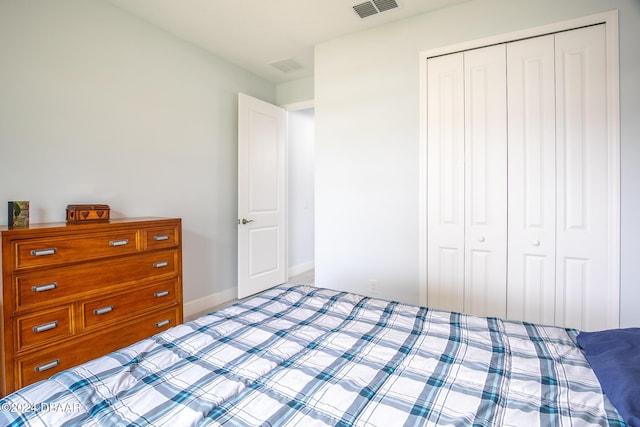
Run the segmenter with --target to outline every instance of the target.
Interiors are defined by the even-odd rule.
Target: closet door
[[[605,26],[599,25],[508,44],[509,139],[508,298],[507,318],[588,330],[604,329],[618,326],[607,321],[616,315],[610,314],[611,287],[609,271],[610,207],[608,123],[607,112]]]
[[[504,44],[464,52],[465,88],[465,271],[464,311],[473,315],[506,317],[507,243],[507,167],[506,48]]]
[[[464,293],[464,132],[464,90],[463,53],[458,53],[429,59],[427,63],[428,70],[427,93],[427,120],[429,124],[427,136],[427,162],[428,172],[427,195],[427,227],[428,233],[427,254],[427,303],[430,307],[460,312],[464,311],[463,303]]]
[[[610,231],[609,206],[609,165],[605,28],[604,24],[556,34],[555,38],[557,139],[557,215],[556,324],[587,330],[593,330],[616,326],[606,322],[611,316],[610,309],[609,246]]]
[[[484,316],[494,316],[590,331],[619,327],[619,211],[619,140],[617,70],[617,37],[615,19],[598,24],[427,59],[427,281],[427,305]]]
[[[506,178],[507,149],[506,140],[506,72],[505,45],[499,45],[430,59],[427,66],[427,119],[429,124],[427,136],[428,193],[427,197],[428,207],[427,224],[428,228],[427,301],[431,307],[487,316],[506,316]]]
[[[548,35],[507,44],[508,116],[508,291],[507,318],[551,325],[555,324],[556,246],[556,164],[554,35]]]

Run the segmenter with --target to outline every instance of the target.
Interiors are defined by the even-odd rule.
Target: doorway
[[[315,226],[314,219],[315,184],[314,177],[315,132],[314,121],[314,108],[310,107],[289,109],[288,114],[287,166],[288,200],[288,276],[290,281],[308,284],[314,284],[314,248],[315,244],[314,235]]]

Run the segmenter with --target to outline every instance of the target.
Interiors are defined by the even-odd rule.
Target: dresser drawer
[[[16,359],[16,366],[15,389],[20,388],[31,383],[48,378],[58,372],[88,361],[107,353],[120,349],[176,325],[179,320],[178,308],[172,308],[145,317],[117,328],[112,328],[104,333],[94,334],[83,339],[59,347]]]
[[[34,315],[23,316],[16,318],[17,340],[17,350],[20,351],[46,343],[52,342],[72,335],[72,306],[68,306],[44,312],[40,312]]]
[[[142,231],[143,235],[144,249],[153,249],[173,247],[177,246],[178,242],[178,231],[176,226],[166,226],[168,227],[147,228]]]
[[[137,313],[141,313],[157,307],[176,304],[177,300],[176,292],[179,281],[175,280],[165,281],[133,291],[119,294],[116,294],[82,303],[83,323],[83,328],[89,328],[127,318]]]
[[[72,349],[61,349],[24,360],[17,360],[17,372],[15,389],[23,387],[34,382],[46,379],[60,371],[74,366],[79,363],[82,363],[91,359],[85,359],[84,355],[81,355],[75,352],[76,348]],[[94,343],[94,347],[98,347]]]
[[[139,247],[137,230],[124,230],[105,233],[80,235],[74,235],[39,239],[19,240],[14,242],[15,264],[15,270],[44,266],[54,266],[73,262],[117,256],[138,251]]]
[[[163,276],[176,276],[178,251],[173,249],[163,251],[138,254],[112,260],[99,261],[60,268],[53,268],[45,271],[29,272],[18,274],[13,277],[16,297],[16,307],[20,309],[39,304],[47,304],[66,299],[77,300],[79,296],[92,292],[103,291],[113,286],[125,285],[135,281]]]

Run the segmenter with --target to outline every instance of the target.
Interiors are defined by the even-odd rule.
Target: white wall
[[[235,295],[237,247],[237,93],[241,91],[270,102],[275,102],[275,86],[125,14],[108,3],[96,0],[13,0],[0,2],[0,180],[0,203],[10,200],[30,200],[32,222],[64,221],[67,203],[107,203],[112,207],[112,217],[136,216],[167,216],[183,218],[184,297],[187,303],[203,308]],[[1,214],[0,224],[6,224],[6,214]]]
[[[640,50],[636,47],[640,36],[640,2],[632,0],[475,0],[466,3],[367,31],[333,40],[316,46],[315,67],[316,155],[316,281],[317,285],[370,294],[370,280],[378,280],[379,296],[417,303],[419,299],[418,223],[419,155],[419,52],[430,49],[616,9],[620,10],[621,167],[622,205],[621,326],[640,326],[640,313],[635,306],[640,299],[640,267],[635,242],[640,241],[640,200],[638,183],[640,179],[640,123],[638,116],[640,109]]]
[[[282,83],[276,86],[276,97],[277,105],[286,106],[293,104],[306,103],[311,103],[314,98],[314,77],[308,77],[288,82]]]
[[[313,108],[289,111],[288,116],[287,167],[288,197],[288,264],[290,275],[296,275],[312,269],[314,265],[314,213],[315,200],[314,191],[314,112]]]

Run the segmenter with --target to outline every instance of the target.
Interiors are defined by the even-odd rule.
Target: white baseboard
[[[237,286],[220,292],[215,293],[196,300],[184,303],[184,315],[185,321],[191,320],[203,314],[217,306],[234,300],[237,298]],[[289,277],[304,273],[315,268],[314,261],[309,261],[295,266],[288,269],[288,273]]]
[[[309,261],[289,268],[288,271],[288,276],[291,277],[308,271],[314,269],[315,266],[314,261]]]
[[[237,298],[237,288],[233,288],[227,289],[190,302],[184,303],[184,315],[185,321],[190,320],[212,308],[219,305],[233,300]]]

